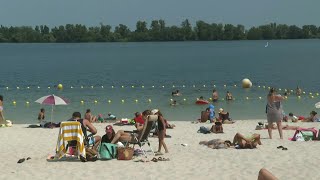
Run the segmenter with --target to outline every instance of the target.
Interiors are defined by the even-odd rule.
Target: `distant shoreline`
[[[57,26],[50,29],[47,25],[33,26],[18,26],[12,27],[0,26],[0,43],[77,43],[100,42],[170,42],[193,41],[223,41],[246,40],[273,40],[296,39],[320,39],[320,26],[312,25],[304,25],[301,27],[294,25],[279,24],[273,23],[258,26],[247,29],[242,25],[209,23],[199,20],[193,27],[187,18],[180,25],[166,26],[165,20],[154,20],[149,24],[144,21],[140,21],[136,22],[136,30],[130,30],[125,24],[120,24],[113,28],[109,25],[100,24],[99,26],[90,27],[80,24],[69,24]]]

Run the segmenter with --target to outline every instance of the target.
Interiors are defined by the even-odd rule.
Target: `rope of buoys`
[[[189,86],[194,88],[198,87],[202,87],[207,88],[213,87],[215,88],[217,87],[214,83],[212,86],[204,84],[200,85],[196,85],[194,84]],[[260,85],[254,86],[252,84],[252,87],[262,88],[266,89],[271,89],[271,86]],[[57,86],[47,86],[48,89],[50,89],[53,87],[55,87],[60,90],[64,88],[62,84],[58,84]],[[288,92],[286,91],[294,92],[294,90],[293,89],[281,88],[276,89],[279,91],[283,91]],[[230,85],[226,84],[222,85],[223,88],[230,87],[238,87],[237,84]],[[132,85],[128,86],[122,85],[121,88],[135,88],[140,86]],[[30,86],[25,87],[27,88],[23,88],[20,86],[16,86],[16,89],[20,90],[25,89],[32,89],[32,87]],[[177,88],[180,87],[185,88],[188,86],[184,85],[179,86],[177,85],[172,85],[173,88]],[[171,87],[168,85],[161,85],[160,88]],[[3,88],[8,90],[11,88],[8,86],[7,86]],[[92,89],[96,88],[95,86],[91,85],[92,86],[87,86],[90,87]],[[85,86],[81,85],[80,87],[81,89],[85,88]],[[72,89],[76,87],[73,86],[69,86],[71,90]],[[100,84],[100,88],[105,88],[105,86],[101,85]],[[309,92],[303,91],[302,94],[305,94]],[[112,85],[111,88],[116,88],[116,86]],[[36,88],[40,89],[41,88],[40,86],[36,86]],[[154,88],[157,87],[153,85],[150,87]],[[142,84],[141,88],[145,88],[144,84],[143,86]]]
[[[152,101],[152,99],[151,98],[143,100],[143,99],[121,99],[117,102],[124,103],[128,103],[132,102],[136,103],[141,102],[146,102],[151,103]],[[234,98],[231,100],[229,101],[247,100],[245,101],[252,100],[263,100],[267,99],[261,96],[255,97],[246,96],[244,97],[240,97]],[[319,96],[310,95],[310,94],[307,96],[293,96],[297,98],[296,99],[300,100],[310,98],[310,99],[319,98]],[[85,104],[85,102],[92,102],[95,104],[102,104],[100,103],[104,101],[103,100],[95,99],[93,101],[82,99],[81,101],[80,99],[80,104]],[[184,98],[180,100],[186,102],[188,102],[186,101],[193,102],[197,100],[197,98]],[[26,100],[28,101],[24,101],[24,104],[29,105],[33,104],[32,101]],[[16,105],[21,101],[13,100],[12,100],[12,104],[15,105]],[[110,98],[106,102],[110,104],[113,102]],[[172,102],[176,99],[171,98],[167,100],[169,101]],[[224,98],[220,98],[219,101],[226,101],[226,99]],[[288,96],[284,96],[285,100],[289,100]],[[208,98],[208,102],[212,102],[212,98]],[[306,97],[307,98],[302,98],[302,97]],[[292,99],[291,97],[290,99]]]

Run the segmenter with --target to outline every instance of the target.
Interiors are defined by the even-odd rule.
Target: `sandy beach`
[[[176,128],[167,130],[167,134],[173,137],[165,139],[170,152],[160,157],[170,158],[170,161],[146,162],[134,162],[143,157],[138,157],[129,161],[122,161],[116,160],[89,162],[83,163],[79,161],[70,161],[48,162],[46,159],[49,154],[54,154],[59,128],[52,129],[34,128],[27,128],[29,124],[13,124],[13,127],[0,129],[0,136],[2,140],[0,151],[0,179],[99,179],[105,178],[120,179],[244,179],[246,180],[257,179],[258,171],[263,167],[267,169],[280,179],[320,179],[320,174],[318,170],[320,159],[318,152],[320,145],[319,141],[299,142],[289,141],[288,138],[293,136],[295,130],[284,130],[284,140],[280,140],[277,131],[273,131],[274,139],[269,140],[267,130],[255,130],[257,123],[263,120],[239,120],[234,124],[224,125],[224,134],[201,134],[196,132],[200,126],[211,127],[211,124],[202,123],[194,124],[189,121],[170,122],[176,125]],[[215,139],[217,138],[231,140],[238,131],[245,135],[253,133],[261,133],[262,145],[255,149],[212,149],[199,145],[199,141]],[[320,128],[320,123],[289,123],[289,125]],[[104,133],[104,128],[108,123],[97,124],[98,134],[102,136]],[[158,142],[158,138],[150,138],[151,145],[154,150],[157,150]],[[134,126],[113,126],[116,131],[120,129],[129,130],[133,130]],[[32,158],[20,164],[17,163],[18,159],[30,157]],[[287,150],[276,149],[281,145],[289,149]],[[154,157],[149,154],[149,161]],[[143,146],[147,150],[149,146]],[[187,144],[185,147],[180,144]]]

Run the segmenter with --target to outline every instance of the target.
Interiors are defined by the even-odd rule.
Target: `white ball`
[[[248,79],[246,78],[242,80],[242,87],[245,88],[251,88],[252,86],[252,82]]]

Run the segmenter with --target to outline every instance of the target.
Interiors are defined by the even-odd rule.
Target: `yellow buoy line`
[[[109,86],[102,86],[104,85],[97,86],[91,85],[83,86],[85,85],[77,86],[68,86],[66,87],[61,84],[59,84],[55,86],[48,86],[44,87],[38,86],[30,86],[24,87],[20,86],[12,87],[7,86],[3,89],[10,90],[16,89],[19,90],[27,89],[25,90],[38,89],[56,89],[60,90],[67,89],[78,89],[76,88],[83,89],[94,89],[101,88],[99,89],[109,88],[113,89],[120,88],[169,88],[215,88],[220,87],[214,84],[212,85],[201,84],[203,85],[192,85],[188,86],[184,85],[152,85],[148,86],[142,85],[129,85],[113,86],[115,85]],[[272,86],[260,85],[255,85],[257,86],[252,85],[251,88],[254,88],[265,89],[269,90]],[[225,85],[221,85],[221,87],[226,88],[238,88],[238,87],[242,88],[242,87],[236,84],[231,85],[223,84]],[[279,88],[276,90],[280,91],[293,93],[296,90],[292,89],[283,88]],[[306,94],[305,90],[303,93]]]
[[[203,84],[205,85],[193,85],[189,86],[183,85],[169,85],[165,86],[165,85],[159,86],[151,85],[153,86],[148,86],[148,87],[143,85],[139,86],[132,85],[130,86],[123,86],[125,85],[119,86],[92,86],[94,85],[88,86],[78,86],[80,87],[74,86],[67,86],[71,89],[78,89],[76,88],[85,89],[96,89],[100,88],[101,89],[108,88],[108,87],[112,89],[119,89],[132,88],[130,89],[137,88],[142,88],[140,89],[150,88],[154,89],[158,88],[217,88],[217,86],[215,85],[207,85]],[[14,88],[12,87],[5,87],[6,90],[14,90],[12,89],[20,90],[24,90],[41,89],[45,88],[50,89],[54,89],[61,90],[65,89],[63,85],[61,84],[56,85],[58,86],[49,86],[45,87],[35,86],[28,86],[25,88],[18,86]],[[295,94],[295,90],[291,89],[283,88],[278,88],[278,93],[283,94],[286,92],[290,94]],[[302,92],[301,96],[305,95],[309,95],[312,98],[319,96],[320,92],[310,92],[302,91]],[[250,88],[255,88],[264,90],[268,90],[271,89],[271,86],[261,85],[256,85],[258,86],[253,86]],[[237,84],[231,85],[224,84],[222,87],[227,90],[231,91],[232,93],[232,88],[238,88]],[[252,98],[247,98],[250,99]]]
[[[98,104],[105,103],[109,104],[114,103],[123,103],[121,104],[128,103],[149,103],[153,102],[153,99],[149,98],[147,99],[115,99],[117,100],[111,99],[103,99],[87,100],[83,99],[78,102],[81,104]],[[238,97],[228,101],[239,101],[245,100],[247,101],[254,100],[266,100],[266,99],[265,95],[264,97],[260,96],[256,97],[244,96],[246,97]],[[177,102],[196,103],[194,102],[198,99],[196,98],[179,98],[178,100],[173,98],[169,99],[167,99],[168,102],[172,102],[175,100],[179,101]],[[296,99],[301,101],[302,100],[308,98],[308,99],[319,98],[318,96],[308,95],[310,96],[289,96],[289,100],[290,99]],[[11,101],[13,105],[22,104],[30,105],[31,104],[37,104],[39,103],[34,103],[34,101],[22,101],[14,100],[12,101]],[[227,101],[225,98],[220,98],[219,101]],[[212,99],[210,98],[208,100],[210,104],[212,101]],[[287,101],[288,97],[285,97],[285,98]],[[76,102],[71,102],[74,103],[78,103]]]

